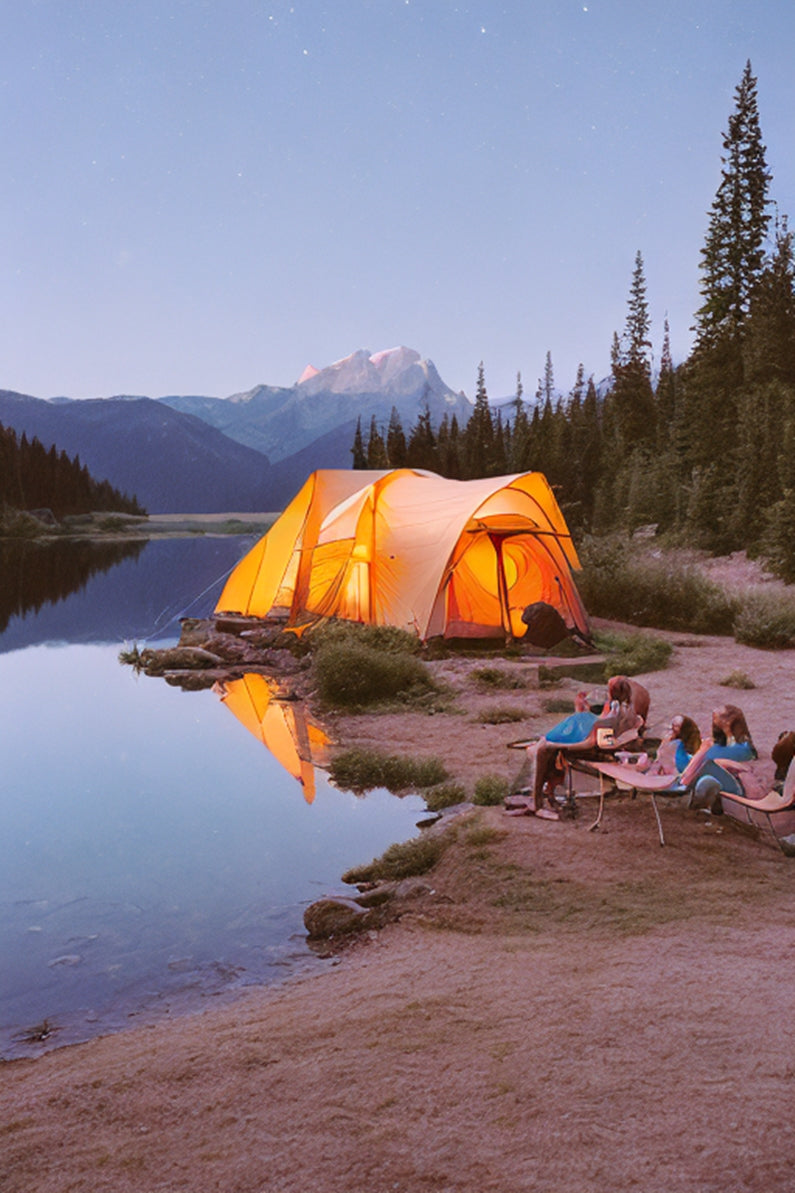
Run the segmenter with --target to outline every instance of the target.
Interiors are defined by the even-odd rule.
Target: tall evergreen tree
[[[516,395],[513,403],[514,411],[508,462],[510,472],[519,472],[525,470],[529,431],[529,422],[526,409],[526,405],[523,400],[523,387],[520,371],[517,375]]]
[[[721,179],[711,210],[706,242],[701,254],[701,291],[703,302],[696,315],[697,349],[710,349],[723,340],[732,341],[741,334],[749,311],[751,297],[762,272],[765,256],[765,240],[769,221],[768,190],[771,175],[767,167],[758,114],[757,83],[748,60],[735,94],[736,104],[724,136]]]
[[[492,465],[494,441],[494,429],[485,382],[484,365],[481,360],[478,367],[475,403],[462,437],[464,441],[464,473],[465,479],[487,476]]]
[[[670,344],[670,331],[667,315],[664,321],[663,338],[660,361],[660,369],[655,396],[657,429],[658,433],[658,448],[668,443],[673,428],[675,415],[675,377]]]
[[[650,324],[646,294],[646,285],[642,255],[639,250],[635,257],[624,336],[621,342],[615,334],[611,355],[613,378],[611,402],[615,409],[617,429],[620,441],[617,446],[622,454],[650,440],[654,436],[655,420],[654,398],[652,389],[649,330]]]
[[[539,379],[538,386],[536,393],[536,400],[537,404],[542,405],[547,401],[552,403],[554,398],[554,372],[551,351],[547,350],[545,358],[544,377]]]

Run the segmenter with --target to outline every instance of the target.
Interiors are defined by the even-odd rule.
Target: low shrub
[[[603,538],[587,537],[578,552],[584,569],[577,575],[577,585],[586,607],[592,615],[629,622],[637,625],[699,633],[730,634],[737,610],[737,601],[694,568],[674,565],[667,561],[633,557],[634,548],[629,540],[617,537]]]
[[[744,672],[736,669],[719,681],[719,685],[741,690],[751,690],[756,688],[754,681]]]
[[[393,844],[378,858],[366,865],[352,868],[342,875],[342,881],[348,884],[365,883],[380,881],[396,881],[409,877],[426,873],[437,863],[448,844],[447,834],[435,834],[431,835],[427,833],[406,842]]]
[[[369,706],[396,699],[403,701],[421,698],[437,690],[431,675],[424,663],[412,654],[376,649],[362,641],[332,637],[314,650],[313,663],[318,695],[326,705],[350,709]]]
[[[670,642],[644,634],[621,634],[611,633],[596,633],[595,638],[598,649],[606,655],[605,670],[605,678],[615,675],[635,675],[665,669],[668,665],[673,648]]]
[[[378,787],[383,787],[393,792],[432,787],[442,783],[448,776],[442,761],[434,757],[419,758],[384,754],[373,749],[353,748],[340,752],[333,758],[329,767],[329,776],[338,786],[346,790],[361,792]]]
[[[524,677],[501,668],[493,667],[474,668],[470,673],[471,680],[484,688],[514,690],[526,687],[526,681]]]
[[[509,793],[509,784],[503,777],[491,774],[487,774],[478,779],[475,784],[473,802],[478,805],[491,806],[501,804]]]
[[[562,713],[569,714],[575,711],[574,701],[570,698],[556,697],[551,697],[542,702],[543,711],[550,713]]]
[[[467,801],[467,792],[462,784],[453,782],[445,782],[437,785],[422,793],[429,811],[436,812]]]
[[[527,714],[523,709],[513,706],[492,706],[482,710],[477,719],[483,724],[490,724],[494,725],[499,724],[520,722],[525,719]]]
[[[795,646],[795,595],[788,592],[773,592],[749,590],[736,616],[734,624],[734,637],[738,643],[762,648],[781,649]]]
[[[330,645],[360,645],[376,651],[392,654],[419,654],[423,646],[417,635],[394,626],[368,625],[340,620],[329,620],[318,625],[309,635],[309,640],[314,649],[321,649]]]

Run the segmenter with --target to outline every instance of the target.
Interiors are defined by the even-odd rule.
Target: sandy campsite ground
[[[477,809],[453,822],[454,842],[396,922],[334,958],[322,974],[247,993],[228,1006],[0,1066],[0,1187],[4,1193],[168,1191],[383,1193],[640,1191],[644,1193],[768,1193],[795,1187],[793,1006],[795,1002],[795,861],[729,822],[661,800],[666,846],[661,850],[648,801],[610,801],[603,830],[589,833],[590,807],[574,822],[507,817],[500,808]],[[337,740],[442,756],[454,776],[471,786],[484,772],[513,777],[522,757],[506,743],[538,732],[558,719],[542,708],[549,695],[570,695],[580,685],[568,679],[551,691],[482,692],[468,674],[483,661],[456,659],[433,664],[457,693],[457,712],[338,718],[332,726]],[[651,726],[662,730],[674,712],[688,712],[706,728],[712,706],[730,699],[744,708],[761,753],[768,753],[780,729],[794,728],[795,655],[746,649],[727,639],[669,635],[676,647],[669,669],[641,678],[652,692]],[[479,710],[497,704],[522,705],[528,716],[519,724],[481,725]],[[719,682],[740,669],[756,688],[738,693]],[[528,663],[499,663],[530,677]]]

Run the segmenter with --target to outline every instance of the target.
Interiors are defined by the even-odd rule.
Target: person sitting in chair
[[[684,771],[701,745],[701,735],[697,725],[693,719],[683,714],[678,714],[672,718],[670,727],[662,739],[655,758],[650,762],[648,756],[643,754],[632,764],[640,771],[648,774],[679,775]]]
[[[649,693],[642,685],[624,676],[613,676],[608,682],[608,697],[600,713],[591,712],[585,692],[580,692],[575,699],[575,712],[554,727],[527,749],[532,779],[533,810],[538,817],[559,819],[553,794],[562,776],[555,762],[561,750],[573,746],[586,746],[592,737],[594,749],[599,748],[599,729],[606,729],[614,739],[634,729],[640,737],[645,727],[650,703]]]
[[[696,752],[681,775],[681,781],[684,786],[693,785],[706,761],[728,759],[737,762],[745,762],[758,758],[744,714],[737,706],[726,704],[714,710],[712,718],[712,736],[704,740],[701,746]]]

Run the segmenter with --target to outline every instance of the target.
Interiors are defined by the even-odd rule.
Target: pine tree
[[[742,333],[749,310],[751,297],[762,273],[765,255],[765,240],[770,216],[768,212],[768,188],[771,177],[767,167],[758,114],[757,85],[749,60],[735,93],[736,105],[723,140],[721,181],[712,205],[706,241],[701,254],[701,293],[704,301],[696,316],[697,350],[709,350],[723,341],[733,342]]]
[[[497,410],[494,428],[492,458],[489,470],[489,475],[503,476],[507,470],[506,430],[502,422],[501,410]]]
[[[660,370],[655,394],[656,416],[658,435],[658,448],[666,445],[672,432],[675,416],[676,395],[674,367],[671,354],[669,322],[667,316],[664,321],[664,330],[660,361]]]
[[[774,249],[766,264],[751,299],[743,348],[745,378],[748,383],[764,382],[776,380],[795,386],[795,264],[793,260],[793,238],[785,216],[776,220]]]
[[[554,372],[552,360],[551,351],[547,350],[545,358],[544,376],[539,380],[536,395],[536,400],[538,404],[542,405],[547,401],[552,403],[554,396]]]
[[[407,444],[398,409],[393,405],[391,411],[386,440],[386,450],[389,468],[401,468],[406,465],[407,457]]]
[[[508,462],[509,472],[520,472],[525,469],[529,432],[529,422],[523,397],[523,387],[520,371],[517,375],[516,395],[513,403],[514,413]]]
[[[436,438],[434,432],[429,408],[426,404],[416,423],[410,432],[407,450],[407,466],[434,471],[438,470],[438,455]]]
[[[363,470],[367,468],[367,457],[364,446],[361,425],[361,416],[358,417],[357,422],[352,448],[351,446],[352,460],[352,470]]]
[[[638,251],[635,258],[623,341],[614,334],[611,356],[613,383],[610,400],[615,411],[620,450],[624,453],[653,438],[655,427],[655,407],[651,381],[651,371],[649,331],[650,325],[646,295],[646,284],[642,254]]]
[[[460,443],[460,434],[457,419],[455,413],[449,418],[446,412],[440,424],[437,437],[437,467],[440,474],[446,478],[455,479],[461,479]]]
[[[578,403],[582,401],[585,386],[584,373],[584,366],[581,361],[578,365],[574,386],[569,396],[570,403]]]
[[[464,444],[464,474],[466,479],[477,478],[488,475],[492,462],[494,442],[494,428],[486,388],[483,362],[481,360],[478,369],[474,408],[463,434]]]
[[[371,419],[366,456],[366,465],[368,469],[381,470],[388,468],[386,448],[383,436],[378,428],[374,414]]]

